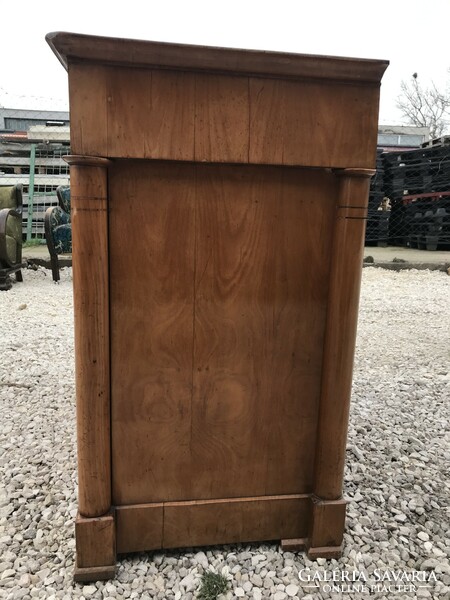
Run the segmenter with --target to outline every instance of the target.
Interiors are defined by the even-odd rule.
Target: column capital
[[[352,168],[345,168],[343,169],[333,169],[333,173],[339,177],[353,177],[370,178],[376,173],[376,169]]]
[[[102,157],[89,156],[81,155],[67,155],[62,158],[71,166],[78,166],[103,167],[106,168],[112,164],[112,160]]]

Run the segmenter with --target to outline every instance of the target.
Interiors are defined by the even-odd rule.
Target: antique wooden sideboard
[[[388,62],[379,61],[190,46],[52,32],[46,39],[69,73],[71,128],[71,170],[79,496],[79,515],[76,521],[76,580],[113,577],[117,553],[238,542],[281,540],[283,548],[305,548],[311,557],[338,557],[343,537],[346,503],[342,496],[343,477],[368,190],[375,163],[380,80]]]

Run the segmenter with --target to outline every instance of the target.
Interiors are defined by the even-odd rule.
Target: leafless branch
[[[431,86],[427,88],[422,87],[415,73],[410,82],[402,81],[400,87],[401,93],[397,99],[397,108],[401,111],[407,122],[413,125],[430,128],[430,134],[432,138],[441,136],[445,131],[449,129],[450,121],[450,91],[445,93],[439,91],[435,84],[432,82]]]

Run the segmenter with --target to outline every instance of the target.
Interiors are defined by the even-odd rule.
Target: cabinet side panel
[[[327,296],[330,235],[334,209],[335,179],[330,173],[268,167],[204,166],[197,168],[197,242],[196,246],[194,388],[192,415],[192,459],[196,467],[196,476],[192,483],[193,498],[211,498],[276,494],[305,493],[311,490]]]
[[[270,167],[120,161],[111,167],[110,190],[113,500],[116,505],[136,503],[308,493],[312,490],[313,467],[327,296],[331,223],[335,211],[336,179],[328,172]]]
[[[162,498],[182,495],[189,487],[191,478],[190,439],[190,411],[192,390],[194,223],[192,165],[119,161],[111,167],[109,182],[110,188],[110,249],[111,297],[112,430],[113,502],[117,505],[151,500],[157,495]]]

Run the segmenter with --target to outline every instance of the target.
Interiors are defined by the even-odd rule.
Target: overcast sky
[[[11,108],[67,109],[67,74],[45,42],[45,34],[51,31],[65,31],[171,42],[356,57],[388,59],[390,63],[382,82],[380,122],[386,124],[401,123],[401,116],[395,106],[401,80],[410,78],[417,71],[420,80],[427,84],[432,78],[442,90],[449,81],[450,53],[448,35],[450,19],[450,0],[271,0],[226,0],[222,2],[197,0],[135,0],[109,1],[25,0],[7,5],[4,0],[2,11],[3,24],[0,39],[0,105]]]

